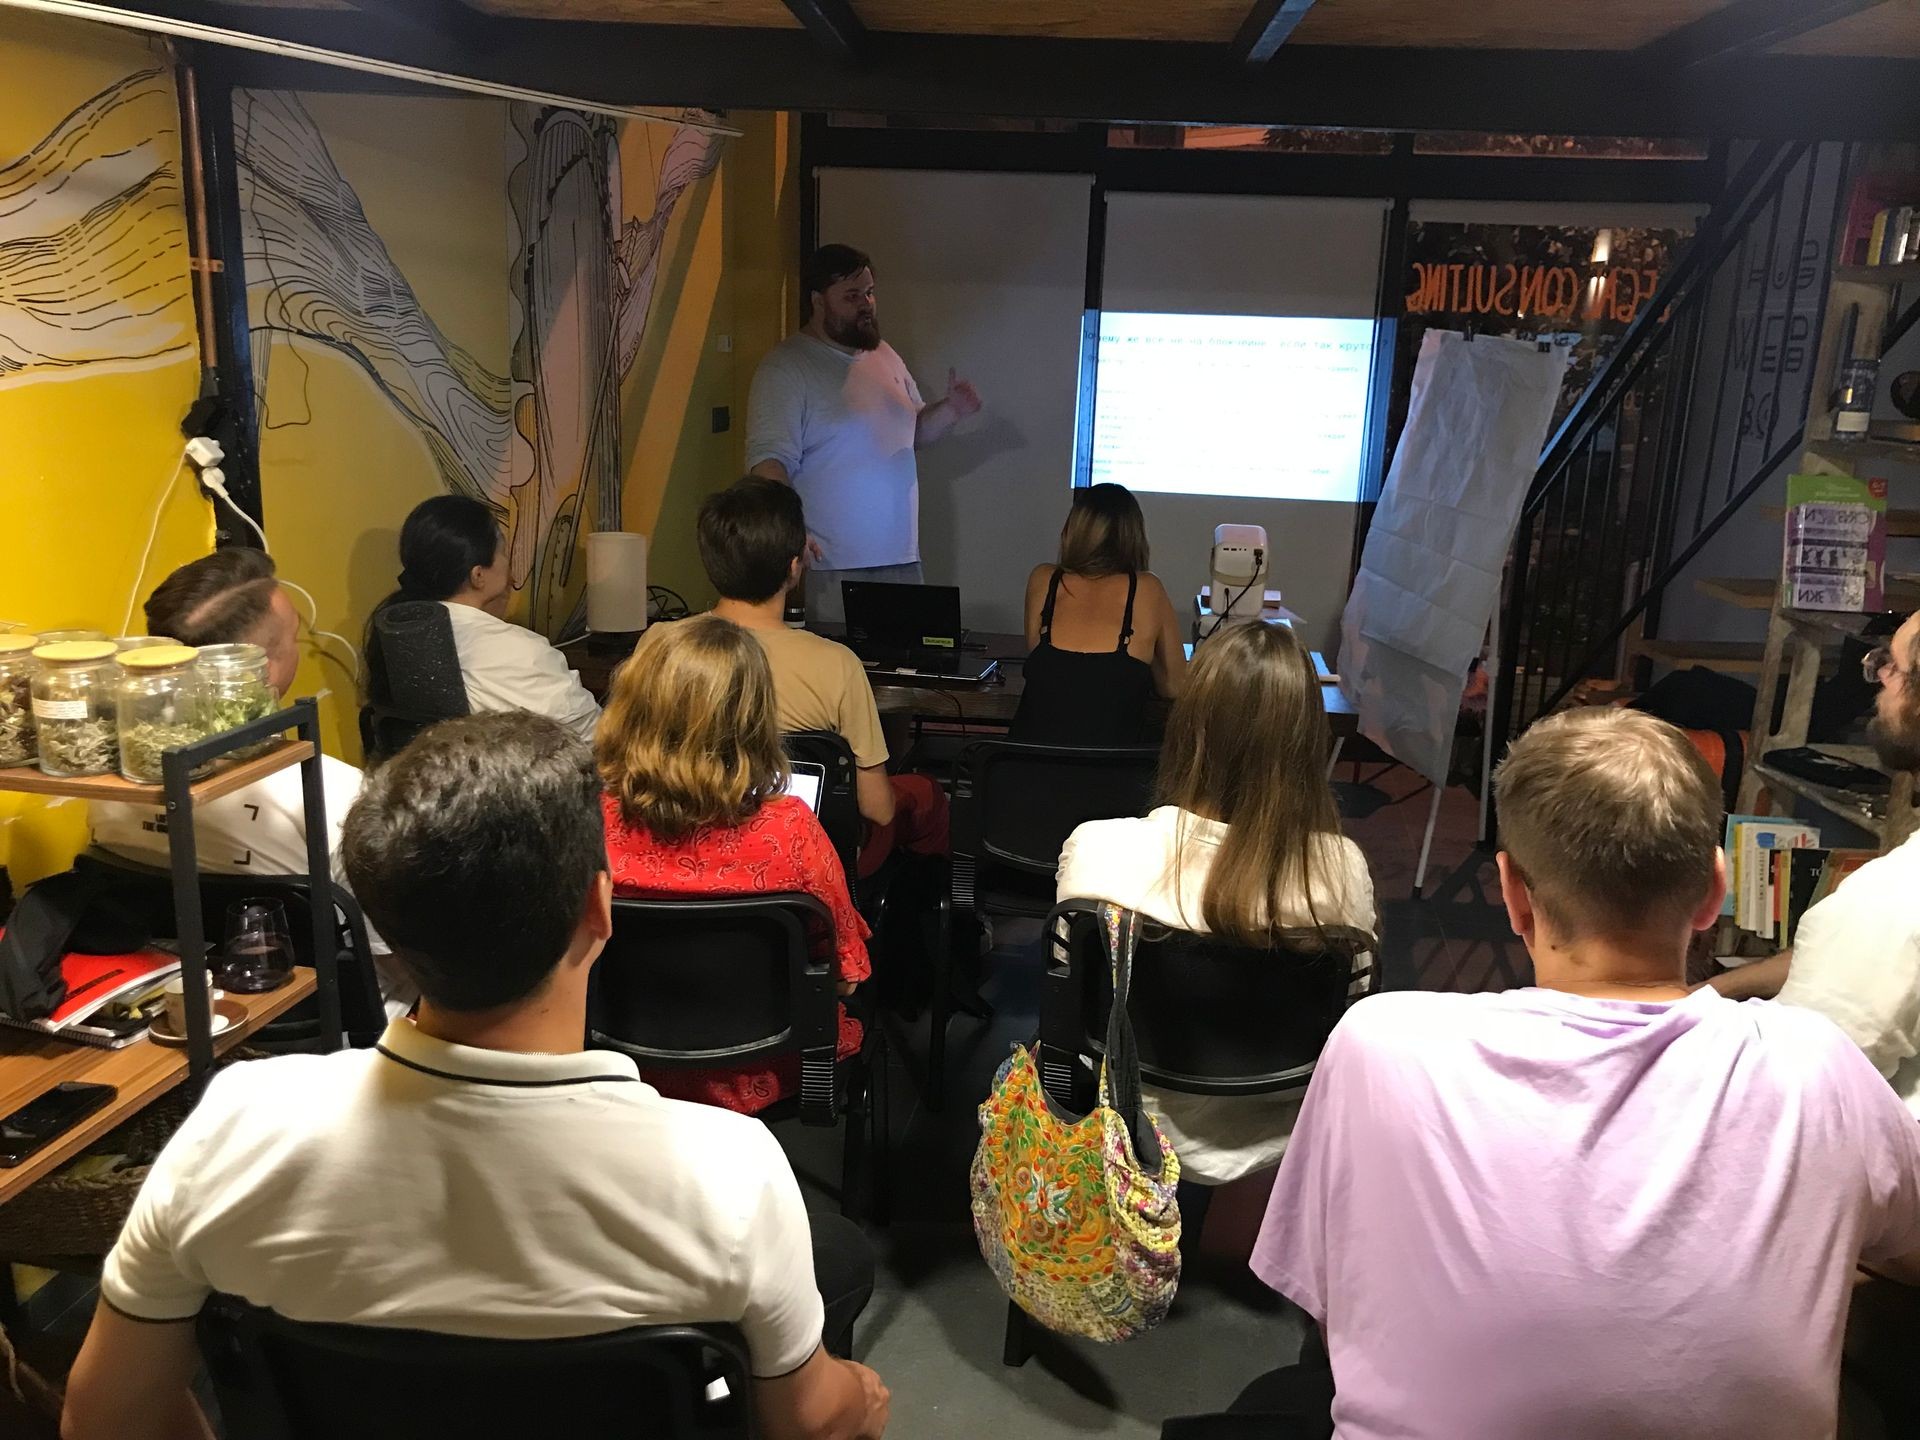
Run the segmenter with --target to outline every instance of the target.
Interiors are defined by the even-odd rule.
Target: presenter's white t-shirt
[[[822,548],[821,569],[840,570],[906,564],[919,560],[917,474],[914,449],[917,416],[925,403],[899,354],[884,341],[873,351],[848,351],[800,332],[775,346],[757,370],[748,401],[748,468],[770,458],[779,461],[803,499],[808,531]]]

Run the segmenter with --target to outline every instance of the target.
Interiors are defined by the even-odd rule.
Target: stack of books
[[[68,953],[60,963],[66,991],[64,1000],[46,1017],[22,1019],[0,1013],[0,1027],[33,1032],[99,1048],[119,1048],[141,1038],[160,1009],[161,990],[181,968],[177,955],[153,948],[114,955]]]
[[[1874,849],[1822,847],[1818,827],[1775,817],[1729,815],[1724,845],[1729,865],[1729,894],[1722,911],[1740,928],[1783,947],[1792,944],[1801,916],[1831,892],[1845,877],[1878,855]]]

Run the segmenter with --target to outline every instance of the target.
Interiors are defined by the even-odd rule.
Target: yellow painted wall
[[[747,133],[726,143],[718,170],[686,190],[666,238],[646,336],[621,396],[623,523],[653,539],[650,576],[699,607],[712,601],[691,540],[698,503],[742,472],[746,391],[759,358],[793,326],[798,137],[789,116],[732,116]],[[54,536],[50,543],[12,546],[0,571],[0,617],[44,626],[90,623],[119,632],[129,598],[212,545],[212,518],[188,476],[167,474],[180,442],[177,426],[198,385],[198,357],[191,349],[161,365],[0,387],[0,486],[8,535]],[[412,505],[443,488],[423,442],[351,359],[306,341],[255,338],[274,345],[262,429],[263,515],[282,575],[313,593],[321,626],[359,643],[370,611],[394,582],[398,527]],[[315,93],[301,97],[371,222],[437,326],[493,372],[507,371],[510,330],[507,106],[482,100]],[[0,42],[0,164],[31,146],[78,103],[157,54],[145,42],[109,29],[12,14]],[[30,814],[0,798],[0,856],[18,884],[65,865],[86,837],[82,807],[36,805]],[[358,760],[356,677],[344,649],[307,637],[295,694],[323,693],[323,735],[328,752]],[[622,193],[644,219],[663,146],[627,143],[621,149]],[[133,573],[157,503],[161,520],[151,559],[139,577]],[[731,430],[713,434],[712,411],[729,407]]]
[[[372,608],[395,587],[398,531],[410,509],[444,489],[424,441],[351,358],[310,341],[275,335],[262,423],[262,509],[280,573],[313,593],[322,625],[359,646]],[[311,93],[299,97],[326,139],[329,151],[426,310],[443,332],[497,374],[506,370],[509,327],[505,103],[487,100]],[[295,692],[326,695],[321,705],[324,746],[330,753],[358,761],[358,689],[349,658],[336,642],[307,643]]]
[[[736,479],[744,470],[746,402],[752,375],[762,357],[796,324],[797,132],[790,115],[775,112],[735,113],[728,120],[746,133],[727,142],[718,172],[688,194],[670,232],[661,295],[678,295],[670,314],[657,313],[624,395],[625,526],[650,536],[649,580],[676,590],[697,611],[715,598],[699,562],[692,532],[704,496]],[[713,433],[713,408],[728,407],[732,426],[724,434]]]
[[[666,235],[645,337],[621,395],[622,524],[650,537],[649,580],[676,589],[697,609],[712,600],[692,542],[693,518],[704,495],[731,482],[743,469],[745,397],[753,366],[793,323],[796,130],[785,114],[730,116],[747,134],[727,141],[717,170],[684,193]],[[301,97],[373,225],[434,323],[496,374],[507,370],[510,331],[506,170],[508,112],[505,104],[457,99],[308,94]],[[315,592],[323,626],[359,641],[373,606],[393,587],[399,526],[414,503],[442,490],[425,446],[351,360],[307,342],[282,339],[269,371],[268,426],[263,433],[264,509],[282,572]],[[337,646],[310,648],[299,679],[303,690],[332,692],[321,707],[328,750],[357,760],[356,699]],[[633,123],[620,144],[621,188],[631,218],[646,219],[670,129]],[[730,407],[731,430],[713,433],[713,408]],[[285,412],[305,422],[282,426],[271,417]]]
[[[0,384],[0,528],[6,558],[0,565],[0,617],[36,628],[86,626],[124,634],[130,599],[140,600],[168,570],[206,551],[212,545],[212,518],[191,479],[177,468],[183,442],[178,426],[197,391],[199,373],[191,304],[186,305],[179,351],[136,367],[81,365],[59,372],[35,371]],[[77,107],[126,76],[158,63],[162,52],[142,38],[108,28],[8,11],[0,46],[0,167],[25,154]],[[83,804],[0,797],[0,864],[7,865],[16,886],[66,866],[86,837]],[[186,225],[182,207],[171,197],[166,203],[178,220],[178,273],[186,274]],[[162,127],[179,123],[165,100],[141,108]],[[179,160],[177,130],[165,139],[177,184]],[[145,568],[139,561],[157,513],[157,530]]]

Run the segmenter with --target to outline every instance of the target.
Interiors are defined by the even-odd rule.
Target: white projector
[[[1270,572],[1266,531],[1258,525],[1222,524],[1215,527],[1211,559],[1210,604],[1215,629],[1228,623],[1259,619],[1266,599],[1266,582]]]

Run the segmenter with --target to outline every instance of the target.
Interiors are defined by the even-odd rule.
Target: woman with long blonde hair
[[[804,802],[784,793],[790,769],[780,745],[771,671],[760,644],[730,621],[708,616],[653,626],[617,672],[595,735],[595,756],[603,781],[609,869],[616,894],[648,898],[801,892],[817,896],[831,911],[834,933],[817,937],[817,954],[837,959],[842,995],[869,976],[868,928],[853,905],[838,857],[817,818]],[[753,1114],[798,1090],[797,1059],[770,1071],[680,1070],[645,1076],[663,1094]],[[838,1051],[843,1057],[859,1050],[862,1029],[842,1011]]]
[[[1288,627],[1255,622],[1231,625],[1199,646],[1184,690],[1171,711],[1162,745],[1157,807],[1145,817],[1083,823],[1068,838],[1058,870],[1058,897],[1110,900],[1168,926],[1256,947],[1273,945],[1281,928],[1347,926],[1374,933],[1376,920],[1371,880],[1362,852],[1343,835],[1327,776],[1331,737],[1311,656]],[[1299,1096],[1205,1097],[1171,1094],[1147,1097],[1180,1156],[1183,1177],[1207,1185],[1227,1182],[1280,1161],[1299,1105]]]

